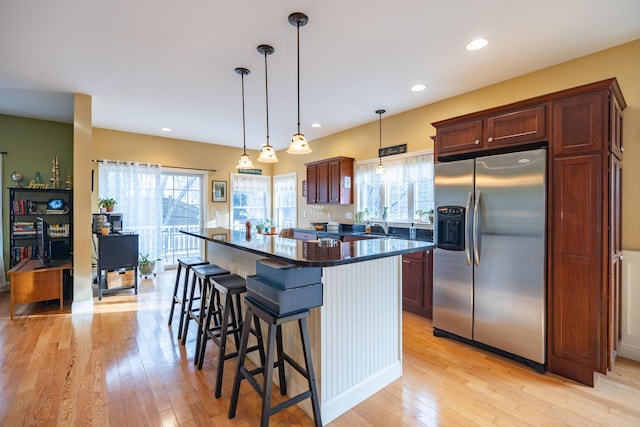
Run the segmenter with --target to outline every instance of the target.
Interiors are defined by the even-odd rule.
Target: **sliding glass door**
[[[204,185],[205,181],[202,174],[195,173],[171,172],[163,170],[161,182],[163,195],[162,206],[163,217],[162,224],[162,235],[163,255],[165,266],[177,265],[177,259],[190,256],[202,256],[202,239],[191,237],[179,232],[182,229],[193,231],[197,231],[202,227],[205,210]]]

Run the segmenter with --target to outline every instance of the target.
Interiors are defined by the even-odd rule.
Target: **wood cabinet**
[[[351,204],[353,197],[353,189],[352,187],[354,159],[346,157],[337,157],[305,164],[307,171],[307,204]]]
[[[553,174],[549,187],[549,216],[553,230],[550,239],[549,257],[550,277],[548,300],[549,314],[547,365],[550,371],[590,385],[594,384],[594,372],[605,374],[615,361],[620,333],[621,249],[621,192],[622,180],[621,157],[622,153],[621,112],[625,104],[616,80],[610,80],[588,86],[581,91],[552,102],[554,121],[552,147]]]
[[[402,305],[404,310],[432,319],[433,297],[433,252],[429,250],[424,252],[412,253],[403,255],[402,260]]]
[[[616,79],[608,79],[481,112],[434,123],[437,130],[435,148],[437,161],[485,155],[491,148],[506,147],[510,150],[541,144],[548,146],[549,166],[547,185],[547,370],[592,386],[595,372],[605,374],[615,361],[620,337],[621,284],[622,258],[621,235],[622,139],[622,112],[626,105]]]
[[[435,150],[438,159],[452,156],[470,154],[485,150],[491,150],[511,146],[545,141],[547,136],[546,105],[534,105],[504,112],[495,112],[472,117],[466,116],[433,124],[437,127]]]

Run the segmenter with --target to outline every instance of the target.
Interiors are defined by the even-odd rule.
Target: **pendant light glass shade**
[[[291,154],[307,154],[312,152],[308,143],[308,142],[303,134],[298,133],[293,135],[293,137],[289,146],[287,152]]]
[[[380,115],[379,116],[379,152],[378,150],[379,163],[376,167],[375,172],[375,174],[383,174],[387,172],[382,164],[380,154],[382,137],[381,136],[381,117],[385,112],[385,110],[379,109],[381,110],[376,110],[376,114]]]
[[[241,75],[242,87],[242,106],[243,128],[243,153],[240,157],[237,166],[236,164],[236,169],[253,169],[254,166],[249,156],[246,152],[246,141],[245,118],[245,107],[244,84],[244,76],[250,73],[248,69],[240,67],[235,69],[236,73]]]
[[[272,146],[268,145],[265,145],[262,149],[262,150],[257,160],[260,162],[267,163],[273,163],[278,162],[278,157],[277,159],[276,153]]]
[[[257,160],[264,163],[272,163],[279,162],[275,151],[269,143],[269,114],[268,91],[268,79],[267,56],[272,54],[274,51],[274,47],[267,45],[259,45],[257,48],[258,52],[264,56],[265,70],[265,89],[266,111],[266,144],[263,148]]]
[[[300,130],[300,27],[306,25],[308,22],[308,17],[305,13],[297,12],[289,15],[288,20],[289,23],[297,28],[297,83],[298,105],[298,110],[297,133],[293,135],[292,139],[288,148],[287,153],[294,154],[307,154],[312,152],[308,142]]]
[[[245,153],[240,156],[237,166],[236,164],[236,169],[251,169],[255,168],[248,154]]]

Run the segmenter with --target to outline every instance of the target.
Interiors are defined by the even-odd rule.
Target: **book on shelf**
[[[31,236],[35,236],[36,232],[36,228],[33,222],[22,221],[18,221],[13,223],[12,228],[12,232],[14,236],[24,236],[22,237]]]
[[[37,247],[33,246],[26,246],[24,247],[14,247],[11,252],[11,265],[14,266],[18,264],[21,261],[25,259],[32,259],[34,255],[35,251]]]
[[[22,199],[23,200],[14,200],[12,203],[12,212],[14,215],[18,215],[33,214],[37,212],[36,205],[34,201]]]

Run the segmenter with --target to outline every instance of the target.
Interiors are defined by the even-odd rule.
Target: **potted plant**
[[[103,211],[109,212],[113,212],[114,209],[117,203],[115,199],[111,198],[99,198],[98,201],[98,207]]]
[[[148,253],[145,255],[139,254],[139,270],[142,275],[148,275],[152,274],[155,268],[156,261],[158,261],[161,259],[155,259],[151,260]]]
[[[429,221],[429,223],[433,224],[434,222],[434,209],[430,209],[425,213],[427,213]]]

